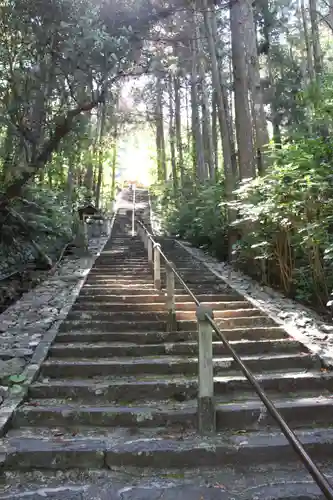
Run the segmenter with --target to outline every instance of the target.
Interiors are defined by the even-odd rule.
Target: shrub
[[[208,181],[196,187],[190,182],[186,182],[175,198],[171,184],[155,186],[153,190],[157,200],[155,204],[155,210],[162,223],[162,228],[174,236],[184,239],[196,246],[209,249],[215,255],[221,258],[225,258],[227,254],[226,239],[226,208],[220,203],[224,198],[224,185],[223,181],[216,182]]]
[[[333,233],[333,186],[332,163],[333,153],[332,144],[322,137],[297,140],[276,152],[274,165],[264,176],[243,184],[236,192],[236,201],[232,204],[238,211],[239,216],[236,222],[244,228],[242,241],[239,242],[237,259],[240,264],[252,260],[263,260],[266,264],[260,268],[266,274],[261,276],[266,282],[280,286],[286,294],[325,307],[329,291],[333,286],[333,270],[329,260],[332,255]]]

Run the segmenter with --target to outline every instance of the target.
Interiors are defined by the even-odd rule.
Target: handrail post
[[[148,239],[147,243],[148,249],[148,263],[152,268],[153,264],[153,244],[151,239],[148,235],[147,239]]]
[[[203,435],[210,435],[216,433],[216,413],[214,395],[213,360],[213,348],[212,346],[213,332],[212,328],[206,317],[206,314],[213,319],[213,313],[212,309],[202,304],[197,307],[196,313],[198,325],[198,345],[199,349],[198,364],[199,385],[198,402],[198,430]]]
[[[167,321],[167,331],[170,332],[175,331],[177,323],[176,318],[175,290],[175,278],[174,273],[172,268],[173,264],[170,262],[166,264],[166,287],[167,291],[166,298],[166,303],[168,316]]]
[[[161,289],[161,278],[160,259],[160,248],[161,248],[160,244],[156,243],[154,245],[154,284],[156,289],[159,290]],[[150,237],[149,240],[150,242]]]
[[[136,186],[134,183],[132,186],[132,200],[133,204],[132,215],[132,237],[136,236],[135,235],[135,213],[136,195]]]
[[[140,235],[141,241],[143,242],[144,248],[145,246],[145,242],[146,236],[145,232],[141,226],[138,226],[140,230]]]
[[[147,238],[148,238],[147,234],[145,230],[139,226],[141,229],[141,236],[142,234],[141,238],[144,246],[147,250]]]

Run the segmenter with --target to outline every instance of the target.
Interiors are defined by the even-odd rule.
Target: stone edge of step
[[[54,467],[54,453],[74,454],[75,467],[77,456],[89,454],[97,461],[96,466],[113,467],[121,460],[122,465],[135,466],[134,458],[140,456],[149,460],[141,466],[148,467],[153,465],[153,459],[160,459],[165,467],[164,459],[170,455],[173,463],[167,466],[175,467],[175,460],[179,459],[176,467],[183,463],[185,453],[191,452],[195,455],[185,467],[192,467],[197,465],[197,459],[206,454],[211,455],[212,461],[206,464],[217,466],[223,457],[225,464],[233,465],[241,459],[240,450],[244,452],[242,459],[245,464],[249,457],[256,457],[261,464],[262,455],[266,456],[274,450],[274,455],[270,463],[277,463],[282,456],[290,462],[297,459],[284,436],[279,431],[269,431],[261,430],[240,435],[233,433],[220,433],[211,437],[198,436],[191,433],[187,435],[177,435],[165,433],[159,434],[155,428],[153,433],[148,428],[134,436],[128,434],[107,436],[96,435],[78,436],[69,435],[64,432],[61,440],[57,438],[50,439],[50,434],[43,434],[43,429],[36,429],[36,434],[23,437],[21,433],[12,432],[5,440],[2,447],[2,463],[12,464],[14,469],[16,460],[27,454],[38,455],[37,461],[48,467],[51,459],[51,468]],[[329,456],[333,441],[332,428],[319,428],[314,434],[312,428],[303,429],[297,432],[298,437],[307,448],[323,458]]]
[[[256,308],[260,310],[265,315],[272,319],[276,324],[284,329],[288,335],[305,346],[310,352],[320,360],[324,367],[333,367],[333,352],[328,355],[323,356],[322,349],[318,343],[314,343],[301,332],[295,325],[290,322],[282,320],[273,312],[267,308],[258,300],[242,289],[230,279],[226,278],[220,273],[209,263],[205,261],[205,259],[197,255],[192,251],[191,247],[177,240],[174,240],[180,247],[188,253],[191,257],[200,262],[213,274],[225,283],[237,293],[241,295]]]
[[[100,255],[111,237],[115,219],[118,212],[115,212],[111,223],[110,236],[103,243],[99,249],[89,260],[89,268],[87,264],[87,271],[84,276],[79,277],[70,297],[70,300],[60,311],[57,319],[49,330],[47,330],[35,351],[29,363],[25,368],[22,375],[26,379],[20,388],[20,392],[9,395],[0,408],[0,437],[3,437],[7,431],[13,416],[18,407],[23,403],[27,396],[29,387],[35,380],[38,375],[42,364],[46,358],[49,350],[58,332],[61,325],[66,318],[88,277],[89,273],[95,262]]]
[[[43,488],[29,473],[12,473],[9,482],[9,486],[5,493],[0,494],[0,500],[17,500],[27,498],[27,490],[30,499],[32,493],[48,497],[48,491],[54,500],[64,499],[74,491],[82,491],[82,500],[94,498],[120,498],[144,498],[148,500],[187,500],[200,497],[210,500],[216,499],[223,500],[253,500],[259,498],[281,500],[318,500],[324,498],[310,478],[308,473],[295,464],[288,464],[288,467],[261,467],[259,471],[250,467],[236,474],[230,467],[222,474],[219,468],[209,467],[200,472],[196,469],[189,469],[176,471],[172,469],[146,469],[143,473],[141,469],[133,467],[127,469],[125,473],[115,468],[101,472],[90,471],[88,476],[82,475],[79,481],[67,472],[58,472],[56,479],[53,472],[48,474],[44,472]],[[332,478],[331,468],[324,464],[327,477]],[[254,482],[252,478],[255,472],[258,479]],[[59,488],[59,494],[56,494],[55,488]]]

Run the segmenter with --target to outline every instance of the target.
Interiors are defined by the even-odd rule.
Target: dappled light
[[[0,410],[2,498],[102,499],[223,500],[333,498],[332,478],[333,356],[332,340],[333,240],[332,114],[333,92],[333,2],[316,0],[227,1],[188,0],[3,0],[0,9],[0,358]]]

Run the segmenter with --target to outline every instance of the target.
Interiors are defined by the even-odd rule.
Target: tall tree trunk
[[[178,184],[177,169],[176,162],[175,139],[174,111],[173,86],[173,77],[174,76],[170,75],[168,83],[169,97],[169,137],[170,153],[172,176],[173,190],[175,198],[177,199]]]
[[[157,76],[156,83],[156,107],[155,111],[156,115],[156,144],[157,152],[158,174],[158,180],[164,182],[167,178],[166,158],[165,147],[164,127],[163,110],[163,93],[162,84],[160,76]]]
[[[106,103],[101,103],[100,124],[99,140],[98,157],[98,171],[96,187],[96,196],[95,200],[96,208],[99,208],[100,203],[101,193],[103,174],[103,141],[105,132],[106,118]]]
[[[272,117],[273,135],[273,140],[276,148],[281,150],[282,146],[282,139],[281,135],[280,124],[281,118],[277,107],[276,100],[277,99],[276,92],[276,87],[273,72],[271,59],[268,55],[267,63],[268,67],[268,75],[271,91],[272,89],[271,104]]]
[[[88,157],[88,163],[86,166],[86,170],[84,176],[84,185],[88,192],[88,198],[90,198],[91,200],[91,196],[93,192],[94,180],[94,174],[93,163],[92,154],[90,153]],[[89,113],[90,118],[89,123],[89,137],[91,138],[93,135],[93,126],[91,118],[91,113]]]
[[[204,147],[200,124],[199,108],[198,89],[197,66],[197,52],[195,40],[192,40],[192,62],[191,95],[191,106],[192,124],[193,146],[193,163],[195,179],[200,179],[201,180],[205,179]]]
[[[184,169],[183,150],[182,137],[181,110],[180,87],[180,78],[178,74],[174,78],[175,107],[175,118],[176,134],[176,138],[178,157],[178,161],[177,168],[180,174],[181,187],[184,186]]]
[[[189,95],[191,92],[191,84],[189,84],[187,79],[185,79],[185,97],[186,117],[186,131],[187,147],[187,151],[190,152],[191,150],[191,134],[190,115],[190,102]]]
[[[319,34],[318,19],[317,0],[309,0],[309,7],[311,23],[312,42],[313,50],[314,68],[315,74],[317,78],[321,75],[322,71],[322,56],[320,42]]]
[[[225,88],[221,79],[221,75],[216,52],[216,40],[214,36],[214,29],[213,20],[215,13],[209,11],[207,0],[204,0],[204,17],[212,69],[212,74],[214,89],[216,93],[219,125],[222,145],[224,167],[226,182],[226,195],[228,200],[232,200],[232,193],[235,186],[237,167],[234,142],[232,135],[229,107]]]
[[[248,10],[246,6],[245,0],[236,0],[231,2],[230,13],[230,19],[232,43],[233,72],[234,76],[236,127],[236,131],[238,147],[239,169],[240,179],[251,178],[255,177],[256,173],[254,162],[254,155],[252,137],[252,124],[249,106],[248,91],[249,87],[247,73],[246,57],[245,34],[245,27],[247,23],[247,18]]]
[[[261,85],[259,64],[257,46],[257,40],[253,13],[252,2],[249,0],[238,0],[244,2],[244,16],[245,24],[244,28],[246,55],[250,87],[253,106],[253,112],[252,119],[254,123],[256,151],[257,157],[257,164],[259,173],[263,173],[269,163],[269,159],[263,148],[269,144],[269,138],[266,117],[264,108],[263,95]]]
[[[217,114],[217,95],[216,90],[213,90],[212,103],[212,136],[214,152],[214,156],[215,164],[214,162],[215,172],[215,177],[217,177],[218,169],[219,166],[218,161],[218,135]]]
[[[308,78],[310,82],[314,80],[315,76],[313,62],[313,54],[311,42],[309,34],[307,14],[306,12],[304,0],[301,0],[301,12],[303,28],[305,48],[306,52],[307,64],[307,68]]]
[[[210,109],[209,100],[206,82],[205,59],[202,43],[202,33],[200,28],[201,24],[201,16],[198,11],[194,13],[195,35],[197,46],[197,56],[199,74],[202,103],[202,125],[204,149],[205,165],[205,175],[206,179],[208,172],[211,179],[215,179],[214,164],[214,150],[212,136],[212,131],[210,117]]]
[[[208,33],[208,41],[210,54],[214,63],[212,66],[213,78],[213,83],[215,80],[214,75],[216,69],[216,84],[214,83],[214,86],[217,91],[219,120],[223,152],[228,141],[223,139],[224,133],[221,127],[221,118],[226,124],[227,128],[226,132],[230,146],[228,145],[227,150],[230,151],[231,158],[230,162],[231,166],[231,170],[234,184],[237,178],[238,180],[238,168],[233,127],[232,110],[232,92],[230,92],[230,99],[229,97],[227,88],[225,84],[225,76],[223,70],[223,64],[221,58],[218,54],[216,48],[218,40],[218,34],[216,16],[215,12],[205,9],[204,12],[206,20],[206,29]],[[224,164],[226,159],[224,156]]]
[[[113,148],[112,161],[112,165],[111,190],[111,200],[115,200],[116,177],[117,157],[117,132],[118,134],[117,128],[117,124],[115,121],[115,126],[113,134],[114,143]]]

